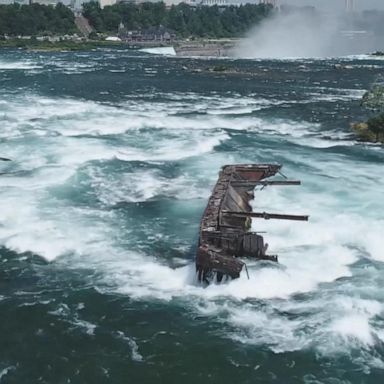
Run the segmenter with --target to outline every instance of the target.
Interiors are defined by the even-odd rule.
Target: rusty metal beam
[[[264,181],[252,182],[245,180],[233,180],[229,183],[233,186],[245,187],[249,186],[250,187],[254,187],[258,185],[267,186],[286,186],[284,185],[290,186],[294,186],[301,185],[301,181],[297,180],[293,180],[273,181]]]
[[[279,214],[278,214],[263,212],[246,212],[226,211],[221,211],[222,216],[223,215],[235,217],[246,218],[248,217],[253,218],[261,218],[266,220],[273,219],[287,220],[300,221],[308,221],[309,217],[310,216],[302,215]]]

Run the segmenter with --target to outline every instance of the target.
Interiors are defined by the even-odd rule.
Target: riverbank
[[[10,39],[0,41],[0,48],[19,48],[31,51],[73,51],[90,50],[100,48],[110,48],[137,49],[167,47],[172,46],[175,50],[177,56],[186,57],[222,57],[231,56],[233,50],[239,39],[201,39],[192,41],[187,39],[183,40],[167,41],[117,41],[95,40],[62,40],[53,42],[46,40],[42,41],[34,39]]]
[[[186,57],[228,57],[233,56],[234,51],[235,47],[241,39],[231,38],[233,39],[201,39],[192,41],[186,40],[179,41],[174,45],[177,56]]]
[[[103,41],[95,40],[84,40],[80,41],[70,40],[65,40],[53,42],[47,40],[41,41],[30,39],[10,39],[6,40],[0,41],[0,48],[19,48],[31,51],[74,51],[89,50],[98,48],[109,47],[123,47],[127,45],[120,42]]]

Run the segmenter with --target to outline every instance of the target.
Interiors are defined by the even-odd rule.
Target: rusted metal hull
[[[299,185],[299,181],[270,181],[266,179],[276,175],[281,170],[281,165],[275,164],[245,164],[243,165],[227,165],[221,169],[218,180],[212,192],[202,218],[200,228],[198,249],[196,256],[196,270],[199,281],[209,282],[215,275],[219,283],[225,275],[233,279],[238,278],[245,264],[239,257],[246,257],[255,259],[277,261],[277,256],[265,254],[269,245],[265,243],[263,237],[258,233],[249,231],[252,217],[296,220],[308,220],[307,216],[284,215],[253,212],[250,202],[254,197],[254,191],[257,186],[264,187],[268,185]]]

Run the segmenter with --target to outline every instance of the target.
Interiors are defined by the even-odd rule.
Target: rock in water
[[[379,84],[374,86],[371,90],[365,93],[362,99],[362,106],[367,109],[377,111],[384,110],[384,84]]]
[[[366,122],[358,122],[360,123],[355,123],[351,124],[352,129],[359,138],[360,140],[365,141],[373,142],[375,141],[375,137],[374,133],[369,130],[368,125]]]

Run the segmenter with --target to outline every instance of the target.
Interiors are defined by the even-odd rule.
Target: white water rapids
[[[364,90],[341,88],[337,91],[321,88],[321,94],[311,89],[305,101],[277,97],[267,99],[254,94],[247,97],[237,93],[199,95],[193,92],[159,92],[152,98],[105,103],[72,97],[48,97],[31,90],[3,91],[0,106],[3,123],[0,133],[0,155],[12,158],[14,162],[1,165],[0,190],[0,245],[19,253],[30,252],[67,268],[93,268],[103,275],[95,284],[100,292],[127,295],[135,300],[176,301],[193,313],[215,317],[231,328],[230,337],[242,343],[266,345],[276,353],[312,348],[324,356],[345,355],[368,370],[372,367],[384,368],[384,361],[375,351],[376,346],[384,341],[383,320],[384,300],[383,287],[384,237],[382,182],[384,174],[382,162],[366,160],[370,156],[379,159],[380,146],[359,143],[346,132],[336,130],[323,132],[321,123],[312,122],[304,116],[299,120],[256,114],[274,108],[303,108],[310,103],[334,103],[353,102],[361,96]],[[265,231],[271,253],[279,253],[280,265],[249,263],[250,280],[244,274],[237,281],[202,288],[195,283],[193,260],[177,256],[175,266],[137,246],[130,238],[135,228],[124,224],[115,211],[107,208],[123,202],[138,206],[162,198],[185,203],[186,210],[203,209],[219,169],[225,163],[275,161],[285,164],[284,173],[303,182],[302,187],[268,188],[256,193],[255,209],[268,211],[310,215],[310,223],[254,221],[255,229]],[[146,235],[154,244],[163,241],[187,255],[189,238],[178,239],[150,228],[157,222],[149,220]],[[34,71],[41,67],[38,61],[1,63],[0,69]],[[121,172],[110,173],[106,167],[109,163],[140,164]],[[181,170],[176,176],[168,176],[162,169],[172,163]],[[357,355],[352,353],[356,347],[362,352]]]

